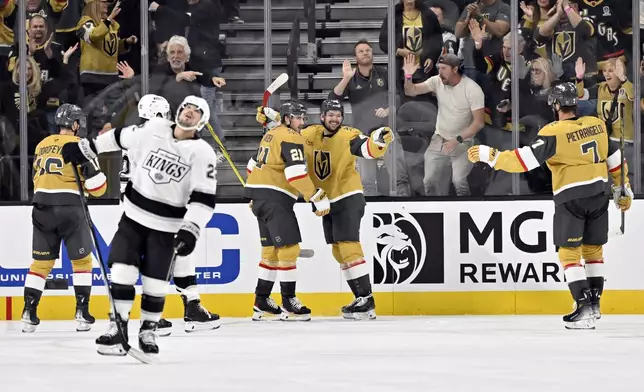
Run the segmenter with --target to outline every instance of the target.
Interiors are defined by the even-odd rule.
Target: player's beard
[[[325,121],[324,126],[327,131],[332,134],[336,133],[341,127],[343,123],[339,122],[334,126],[327,121]]]

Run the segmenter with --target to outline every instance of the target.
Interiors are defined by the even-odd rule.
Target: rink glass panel
[[[245,163],[253,154],[261,133],[254,121],[255,107],[260,103],[263,90],[278,74],[289,70],[288,56],[294,16],[301,18],[300,40],[297,69],[300,73],[297,77],[290,71],[296,91],[288,85],[279,90],[269,104],[275,108],[293,93],[308,104],[310,124],[319,121],[319,104],[342,78],[342,60],[347,57],[355,68],[352,45],[363,37],[372,45],[375,65],[396,64],[396,54],[392,51],[385,55],[380,43],[395,44],[395,15],[390,12],[398,2],[379,0],[359,9],[352,3],[339,3],[331,6],[331,16],[324,12],[326,4],[315,4],[314,20],[331,22],[326,29],[316,28],[313,43],[309,37],[303,4],[298,12],[284,3],[267,0],[251,0],[241,4],[240,17],[246,21],[245,26],[224,22],[219,25],[224,69],[221,76],[226,78],[227,86],[215,93],[215,111],[226,139],[225,146],[243,179]],[[139,43],[118,60],[128,61],[136,73],[132,79],[119,79],[97,92],[78,101],[88,114],[88,135],[95,135],[106,121],[115,126],[124,126],[137,123],[136,102],[141,95],[160,88],[154,85],[154,67],[158,57],[155,16],[147,11],[148,3],[142,0],[139,6],[123,10],[116,19],[121,25],[121,35],[136,35]],[[401,76],[395,66],[387,70],[389,80],[386,107],[397,115],[387,117],[388,125],[396,129],[396,139],[402,148],[391,148],[385,159],[377,163],[374,173],[377,195],[424,197],[424,153],[432,133],[431,110],[400,110],[406,103],[392,81]],[[29,202],[33,193],[31,177],[33,150],[38,138],[54,131],[51,115],[45,125],[31,125],[28,105],[20,105],[15,116],[4,109],[0,116],[3,140],[0,152],[0,202]],[[633,37],[624,50],[628,78],[634,85],[634,107],[623,121],[633,127],[633,143],[628,145],[627,152],[634,191],[641,195],[641,113],[640,64],[642,51],[639,34],[639,1],[632,1]],[[541,169],[530,175],[500,175],[482,165],[476,165],[469,177],[472,197],[502,195],[550,195],[547,170]],[[512,117],[508,131],[482,129],[480,136],[485,134],[500,135],[500,146],[506,149],[524,145],[534,131],[534,124],[524,118],[540,114],[518,92],[518,99],[511,99],[511,111],[521,113]],[[119,193],[120,154],[114,153],[101,157],[101,165],[109,180],[108,192],[101,198],[116,201]],[[242,191],[239,180],[228,163],[223,160],[218,166],[219,192],[222,197],[238,198]],[[27,62],[18,62],[18,92],[21,97],[28,95]],[[511,26],[519,26],[524,18],[517,0],[510,2]],[[345,123],[353,126],[357,123],[352,105],[345,100]],[[445,22],[454,26],[461,13],[446,11],[444,15]],[[511,72],[510,89],[517,89],[521,85],[518,72]],[[511,44],[519,42],[520,29],[512,28]],[[19,31],[15,41],[26,43],[27,32]],[[383,39],[381,32],[385,14],[390,22]],[[9,72],[3,65],[3,83],[10,83]],[[518,51],[511,51],[512,63],[519,64]],[[215,144],[207,129],[201,135]],[[605,33],[596,23],[595,34]],[[28,51],[27,45],[18,45],[18,50]],[[593,105],[585,102],[585,107],[592,111]],[[455,196],[454,188],[450,187],[449,196]],[[26,5],[26,0],[20,0],[18,5]],[[77,63],[81,49],[75,55]],[[403,159],[397,155],[401,150]]]

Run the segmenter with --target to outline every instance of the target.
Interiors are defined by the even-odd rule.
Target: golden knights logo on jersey
[[[181,182],[186,176],[190,169],[189,165],[180,162],[180,156],[171,153],[161,149],[149,152],[144,161],[143,168],[148,171],[148,175],[155,184],[168,184],[172,181]]]
[[[422,49],[422,30],[417,26],[403,26],[403,37],[405,37],[405,47],[413,52],[419,53]]]
[[[111,57],[115,55],[118,51],[119,41],[117,33],[110,31],[105,37],[103,43],[103,49],[106,54]]]
[[[323,181],[327,179],[331,174],[331,159],[330,152],[326,151],[316,150],[314,152],[314,170],[316,175],[319,179]]]
[[[561,57],[563,62],[564,61],[570,58],[574,55],[576,51],[575,44],[576,33],[573,31],[561,31],[559,32],[555,32],[554,37],[553,52]]]
[[[611,117],[612,101],[605,100],[600,102],[600,105],[603,116],[606,120],[609,120],[614,123],[619,120],[620,113],[620,109],[624,110],[625,106],[623,102],[617,102],[617,108],[613,112]]]

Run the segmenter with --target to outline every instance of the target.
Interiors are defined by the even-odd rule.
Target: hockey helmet
[[[181,126],[181,128],[187,131],[197,130],[198,131],[202,129],[208,122],[210,117],[210,111],[208,103],[202,98],[192,95],[185,98],[179,107],[176,113],[175,119],[175,123],[179,124],[179,120],[181,113],[187,105],[192,105],[198,108],[201,113],[201,118],[197,124],[193,126],[189,127],[185,127]]]
[[[160,96],[152,94],[147,94],[141,98],[138,104],[138,109],[139,117],[149,120],[158,117],[163,118],[167,120],[171,120],[172,115],[169,103],[166,99]]]
[[[57,110],[55,116],[55,124],[61,128],[72,129],[73,124],[77,121],[79,125],[79,129],[86,128],[86,117],[82,109],[75,105],[66,103],[60,106]]]
[[[548,97],[548,105],[553,106],[556,104],[560,105],[562,107],[575,107],[577,104],[577,91],[575,85],[571,82],[564,82],[555,85],[552,87]]]
[[[301,102],[297,100],[291,100],[287,101],[281,106],[280,111],[282,118],[291,117],[296,117],[300,116],[304,118],[306,117],[306,109],[305,105]]]
[[[343,116],[344,116],[344,108],[341,102],[337,100],[333,99],[328,99],[323,101],[321,105],[320,110],[321,115],[325,115],[328,111],[340,111]]]

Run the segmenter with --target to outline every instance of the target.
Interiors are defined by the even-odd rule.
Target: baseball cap
[[[453,67],[459,67],[461,62],[460,58],[456,55],[451,53],[447,53],[440,56],[439,61],[438,59],[438,64],[444,64]]]

